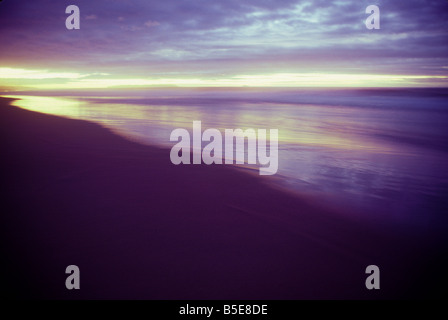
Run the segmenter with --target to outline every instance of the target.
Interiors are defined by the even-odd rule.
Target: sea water
[[[97,122],[131,139],[144,143],[155,144],[171,148],[170,134],[174,128],[191,128],[193,121],[202,121],[203,130],[210,128],[221,130],[228,128],[267,128],[279,130],[279,162],[277,175],[282,186],[294,191],[308,195],[321,204],[336,205],[353,209],[358,215],[370,215],[375,214],[418,223],[435,223],[446,220],[448,205],[448,89],[290,89],[267,88],[247,89],[181,89],[172,88],[145,90],[92,91],[80,93],[49,93],[45,96],[27,95],[13,96],[21,99],[13,104],[30,110]]]

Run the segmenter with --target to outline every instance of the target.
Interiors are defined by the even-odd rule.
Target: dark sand
[[[130,142],[93,123],[36,113],[9,106],[7,99],[0,99],[1,194],[2,298],[110,299],[211,299],[420,298],[443,296],[446,289],[445,239],[437,233],[423,230],[417,231],[384,222],[374,224],[313,206],[311,201],[269,187],[262,182],[265,178],[244,174],[228,166],[185,165],[175,166],[170,163],[169,151]],[[381,268],[381,289],[370,291],[365,288],[365,268],[372,263]],[[72,264],[79,265],[81,272],[81,289],[68,291],[65,287],[65,268]]]

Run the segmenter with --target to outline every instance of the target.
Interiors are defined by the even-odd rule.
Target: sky
[[[188,87],[382,87],[448,87],[448,0],[408,0],[404,1],[344,0],[140,0],[57,0],[5,0],[0,2],[0,90],[27,90],[117,88],[171,86]],[[80,8],[80,30],[67,30],[65,8],[73,4]],[[366,7],[373,4],[380,8],[380,29],[368,30],[364,24],[367,18]]]

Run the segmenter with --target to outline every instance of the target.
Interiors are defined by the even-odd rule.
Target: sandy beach
[[[2,218],[2,298],[79,299],[374,299],[443,297],[446,284],[446,236],[433,230],[402,227],[386,222],[372,223],[317,206],[316,200],[270,187],[264,178],[242,173],[229,166],[175,166],[169,160],[169,150],[138,144],[116,135],[97,124],[37,113],[10,106],[8,99],[0,98],[0,122]],[[381,290],[367,290],[365,286],[365,268],[372,264],[379,265],[381,272]],[[65,285],[65,268],[72,264],[79,266],[81,273],[81,290],[66,290]]]

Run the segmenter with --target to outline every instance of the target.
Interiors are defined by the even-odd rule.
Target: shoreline
[[[1,146],[7,156],[2,159],[4,208],[2,240],[5,262],[3,274],[8,276],[4,298],[85,299],[361,299],[423,297],[432,284],[427,277],[437,277],[437,273],[425,274],[441,259],[439,250],[447,248],[437,236],[413,235],[407,230],[383,229],[334,214],[330,211],[312,205],[313,200],[297,197],[262,183],[263,179],[223,166],[175,166],[171,164],[167,150],[130,141],[95,123],[38,113],[7,105],[8,99],[0,98]],[[394,277],[384,281],[383,289],[375,293],[364,288],[365,267],[374,262],[383,267]],[[64,289],[65,267],[71,264],[80,265],[83,290],[74,293]],[[411,274],[418,284],[410,290],[407,284]],[[439,263],[437,269],[443,270],[444,264]],[[433,288],[433,295],[442,294]],[[437,290],[445,289],[440,282]]]
[[[444,221],[441,217],[432,216],[428,217],[424,221],[416,219],[408,219],[402,216],[392,216],[387,212],[383,212],[382,207],[378,205],[367,205],[353,199],[346,193],[339,193],[328,191],[318,190],[313,186],[297,177],[278,172],[274,175],[261,177],[258,181],[270,188],[276,189],[284,193],[287,193],[294,197],[298,197],[303,201],[307,201],[315,208],[352,220],[357,220],[361,223],[368,224],[380,224],[381,227],[400,228],[404,227],[415,232],[421,232],[421,224],[428,225],[428,228],[433,228],[437,232],[441,232],[440,227]],[[57,116],[64,118],[81,120],[94,123],[111,132],[131,142],[151,147],[159,148],[168,152],[173,145],[169,145],[155,140],[150,141],[147,137],[130,132],[125,129],[96,120],[87,118],[73,114],[61,114],[60,112],[44,111],[40,111],[41,108],[46,109],[42,102],[37,104],[41,107],[35,108],[31,102],[35,103],[34,99],[29,101],[22,96],[3,96],[6,98],[11,98],[15,100],[24,100],[25,106],[21,106],[21,101],[12,105],[29,111]],[[251,168],[249,165],[227,164],[228,169],[236,170],[242,173],[258,177],[259,175],[260,166],[258,164]],[[79,100],[75,97],[65,97],[62,99],[71,101],[72,103]],[[63,110],[66,102],[62,101],[62,108],[57,106]],[[54,101],[48,101],[51,105],[55,105]],[[54,97],[45,97],[42,98],[56,99]],[[440,219],[440,224],[433,219]],[[310,191],[310,185],[314,191]]]
[[[388,225],[392,226],[396,224],[400,227],[403,223],[408,228],[413,228],[418,231],[418,226],[414,223],[406,225],[406,221],[402,219],[395,220],[382,213],[370,208],[366,211],[367,208],[342,200],[335,194],[323,191],[317,192],[309,192],[306,188],[290,187],[288,184],[292,178],[278,173],[269,176],[259,177],[260,166],[250,167],[246,165],[235,164],[226,165],[230,170],[234,170],[246,175],[250,175],[269,188],[274,189],[298,198],[319,210],[336,214],[340,217],[366,224],[376,224],[380,221],[380,225],[384,226],[383,221]],[[13,106],[18,108],[37,113],[69,119],[84,121],[98,125],[113,134],[133,143],[163,150],[168,153],[170,152],[168,146],[154,141],[150,142],[146,139],[129,133],[122,129],[107,125],[99,121],[85,119],[72,116],[54,114],[50,112],[45,112],[37,111],[32,108],[23,107],[17,104]],[[0,98],[12,99],[12,101],[18,100],[22,100],[22,96],[0,96]],[[201,166],[208,168],[203,162]],[[325,198],[322,202],[320,198]],[[223,157],[222,163],[225,162]],[[73,100],[73,97],[68,98]],[[192,163],[187,166],[193,165]]]

